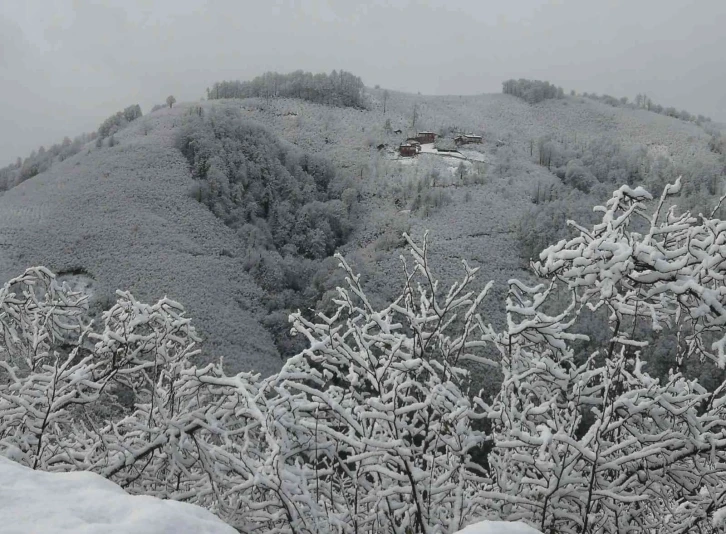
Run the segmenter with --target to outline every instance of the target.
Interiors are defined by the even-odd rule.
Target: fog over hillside
[[[475,0],[433,1],[422,6],[408,0],[351,5],[344,0],[316,0],[302,4],[287,2],[255,5],[228,0],[212,4],[202,0],[168,2],[64,0],[53,2],[4,2],[0,7],[0,113],[8,129],[0,133],[0,167],[40,146],[93,129],[104,116],[135,101],[146,111],[171,92],[184,101],[197,100],[214,80],[249,79],[268,70],[287,72],[300,69],[316,72],[347,68],[369,83],[415,94],[476,94],[498,92],[503,79],[525,77],[545,79],[567,89],[632,97],[644,92],[660,103],[726,121],[723,57],[726,11],[719,0],[621,2],[524,0],[514,3]]]
[[[718,534],[726,528],[726,106],[723,96],[726,10],[719,3],[637,2],[377,2],[353,5],[337,0],[264,4],[61,0],[0,5],[0,390],[0,518],[18,532],[119,531],[130,528],[154,534],[180,529],[253,534],[445,534],[523,532],[547,534]]]

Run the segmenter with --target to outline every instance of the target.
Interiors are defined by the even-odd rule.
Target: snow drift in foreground
[[[518,522],[483,521],[468,526],[458,532],[457,534],[540,534],[538,531],[523,523]]]
[[[201,507],[170,500],[163,500],[147,496],[132,496],[110,481],[90,472],[51,473],[32,470],[6,458],[0,456],[0,520],[4,534],[24,534],[33,533],[54,534],[82,532],[86,534],[235,534],[235,530]],[[490,521],[482,521],[464,528],[457,534],[539,534],[536,530],[522,523]]]
[[[235,534],[235,530],[204,509],[190,504],[163,500],[147,496],[131,496],[124,492],[120,487],[98,475],[88,472],[51,473],[32,470],[0,456],[0,528],[5,534],[54,533],[115,534],[160,534],[164,533],[185,534]]]

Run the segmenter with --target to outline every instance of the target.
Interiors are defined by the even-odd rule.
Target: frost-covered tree
[[[41,147],[36,151],[32,152],[27,158],[17,158],[15,163],[0,169],[0,191],[9,189],[22,182],[31,178],[36,175],[49,169],[57,162],[62,161],[78,153],[84,144],[94,139],[96,134],[88,134],[84,133],[72,139],[65,137],[61,143],[56,143],[48,149]]]
[[[382,309],[372,308],[359,280],[340,257],[349,287],[339,289],[335,313],[309,321],[298,312],[291,317],[294,330],[308,341],[309,347],[289,361],[278,375],[262,380],[249,372],[227,378],[218,364],[196,369],[191,363],[196,335],[178,303],[165,299],[152,306],[139,303],[128,293],[118,292],[118,302],[103,314],[103,326],[97,331],[82,322],[85,298],[59,285],[47,270],[34,269],[7,284],[0,295],[0,321],[7,340],[0,376],[0,451],[31,467],[53,471],[90,470],[112,479],[131,492],[184,500],[207,507],[244,532],[269,531],[297,533],[368,532],[426,533],[453,532],[485,512],[478,490],[488,482],[484,472],[471,462],[472,452],[483,445],[484,434],[472,428],[472,405],[464,363],[471,360],[496,365],[481,356],[476,311],[491,284],[476,295],[469,288],[477,270],[464,265],[463,279],[448,292],[440,292],[429,271],[427,248],[410,242],[414,263],[409,270],[404,262],[405,288],[399,299]],[[67,342],[67,353],[53,348]]]
[[[583,166],[582,162],[578,160],[570,160],[567,165],[564,178],[564,182],[574,188],[587,193],[597,184],[597,179],[587,168]]]
[[[166,298],[150,306],[121,291],[98,327],[85,323],[86,297],[62,285],[44,268],[30,269],[0,289],[0,452],[26,465],[50,471],[91,470],[133,492],[186,501],[208,507],[242,532],[448,534],[483,516],[526,521],[546,533],[720,533],[726,513],[726,383],[708,387],[688,375],[688,361],[726,368],[725,223],[709,214],[678,213],[671,203],[682,187],[679,180],[654,200],[644,189],[621,186],[598,212],[602,219],[593,225],[572,224],[578,235],[547,248],[532,266],[540,285],[509,280],[506,328],[494,329],[479,312],[491,285],[472,291],[476,270],[464,264],[462,279],[443,292],[431,273],[427,244],[407,240],[414,263],[403,262],[403,289],[398,298],[382,307],[373,307],[357,274],[339,257],[346,278],[329,311],[310,318],[298,312],[291,315],[293,329],[308,346],[287,362],[279,374],[263,379],[251,372],[226,377],[220,365],[194,366],[196,334],[180,305]],[[666,354],[673,366],[664,381],[648,375],[649,333],[667,332],[677,340]],[[604,310],[609,331],[606,343],[584,354],[577,351],[585,337],[574,329],[589,312]],[[467,367],[472,364],[500,371],[504,380],[493,398],[472,392]]]
[[[207,93],[209,99],[242,98],[259,97],[268,99],[281,97],[296,98],[334,106],[363,108],[365,104],[364,84],[360,78],[348,72],[342,70],[338,71],[334,70],[329,74],[321,73],[315,74],[299,70],[291,73],[285,74],[274,72],[268,72],[249,81],[224,81],[215,83]]]
[[[237,110],[223,107],[202,115],[192,113],[185,115],[176,140],[178,148],[187,159],[195,182],[190,191],[194,198],[203,203],[228,226],[236,232],[246,257],[244,267],[268,294],[267,309],[271,317],[265,320],[276,332],[274,339],[284,358],[299,352],[299,346],[289,338],[287,325],[282,326],[279,316],[287,317],[293,310],[313,308],[324,292],[330,289],[324,282],[314,285],[315,274],[325,270],[321,263],[348,239],[355,219],[351,215],[351,209],[358,193],[342,195],[352,184],[350,177],[340,176],[327,159],[303,151],[273,135],[270,131],[243,118]]]
[[[137,104],[135,105],[129,106],[123,110],[116,113],[104,121],[98,128],[98,134],[100,138],[105,138],[117,132],[131,122],[142,116],[141,107]]]
[[[512,95],[520,98],[531,104],[537,103],[547,99],[557,99],[564,98],[564,92],[561,87],[557,87],[546,81],[521,79],[517,80],[511,79],[503,82],[503,93]]]
[[[465,162],[461,161],[458,166],[456,170],[456,173],[458,177],[461,184],[465,184],[465,178],[467,175],[468,168],[467,167],[464,163]]]
[[[500,350],[504,380],[500,394],[488,409],[494,423],[495,448],[490,459],[499,491],[512,497],[500,505],[501,513],[510,518],[522,518],[548,532],[709,532],[726,505],[726,439],[724,435],[724,384],[711,391],[681,372],[685,360],[705,360],[722,369],[726,360],[724,326],[726,319],[722,258],[726,222],[676,213],[674,207],[663,213],[666,200],[680,190],[680,181],[666,189],[652,211],[646,207],[651,198],[642,188],[621,187],[601,211],[603,221],[589,228],[573,224],[580,234],[546,249],[533,269],[550,282],[533,288],[513,280],[508,297],[508,331],[491,338]],[[572,347],[579,336],[570,329],[587,310],[606,310],[611,341],[591,354],[576,355]],[[677,341],[668,355],[673,370],[663,382],[649,376],[643,356],[649,340],[641,335],[643,325],[656,332],[673,331]],[[560,310],[550,304],[558,284],[569,294],[571,304]]]
[[[336,247],[344,243],[351,229],[347,211],[340,198],[344,184],[328,161],[294,149],[271,134],[268,130],[244,120],[235,109],[211,113],[209,117],[189,116],[177,138],[177,145],[190,164],[193,177],[208,186],[208,194],[204,200],[213,212],[235,230],[247,224],[258,226],[261,232],[260,248],[278,250],[288,244],[294,244],[301,254],[309,258],[321,258],[332,255]]]
[[[166,103],[170,109],[171,108],[172,108],[174,103],[176,103],[176,99],[173,95],[169,95],[166,99]]]

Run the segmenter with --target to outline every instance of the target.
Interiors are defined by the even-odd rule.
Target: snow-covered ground
[[[469,149],[454,151],[441,151],[435,148],[435,146],[432,142],[431,144],[421,144],[421,153],[426,154],[433,154],[448,159],[463,160],[483,162],[487,161],[486,157],[483,153]]]
[[[167,501],[147,496],[130,496],[117,485],[98,475],[89,472],[51,473],[32,470],[0,456],[0,531],[6,534],[232,534],[237,532],[208,511],[194,505],[173,501]]]
[[[437,154],[439,153],[437,149],[435,148],[433,143],[425,143],[421,144],[421,153]]]
[[[540,532],[523,523],[516,522],[483,521],[468,526],[458,532],[457,534],[537,534]]]
[[[459,152],[467,159],[471,161],[486,162],[488,161],[486,156],[480,152],[474,150],[468,149],[460,149]]]
[[[0,456],[0,530],[5,534],[233,534],[235,530],[205,509],[189,504],[146,496],[131,496],[115,484],[100,476],[89,472],[51,473],[33,470]],[[538,534],[536,530],[522,523],[491,521],[482,521],[464,528],[456,534]]]

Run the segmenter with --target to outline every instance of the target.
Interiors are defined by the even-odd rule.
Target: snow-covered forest
[[[364,85],[361,78],[343,70],[333,71],[329,74],[323,73],[315,74],[299,70],[288,74],[268,72],[249,81],[229,81],[215,82],[207,91],[207,99],[220,99],[262,97],[267,99],[284,97],[301,99],[329,105],[360,108],[365,106]]]
[[[100,476],[120,486],[150,513],[172,513],[152,497],[199,505],[240,532],[446,534],[475,532],[612,533],[720,532],[726,526],[724,346],[724,138],[717,123],[649,112],[639,98],[636,106],[569,94],[549,82],[510,79],[496,95],[432,97],[364,87],[358,77],[343,71],[318,76],[300,71],[212,85],[204,102],[178,103],[173,95],[146,115],[134,104],[102,121],[97,131],[34,153],[0,172],[0,246],[0,453],[27,468],[16,472],[29,486],[46,484],[28,471],[87,472],[88,484],[108,492]],[[435,132],[437,141],[412,158],[399,157],[395,147],[421,130]],[[481,135],[482,144],[454,145],[458,133]],[[122,509],[108,521],[124,522]]]
[[[77,136],[72,140],[66,136],[61,143],[56,143],[48,149],[42,146],[25,158],[18,157],[16,162],[0,169],[0,192],[9,189],[22,182],[50,169],[54,163],[61,162],[80,152],[85,144],[95,140],[97,147],[102,147],[105,138],[111,137],[107,143],[113,146],[114,142],[113,134],[134,120],[142,116],[140,105],[136,104],[116,113],[104,121],[99,127],[97,132]]]
[[[323,306],[321,299],[327,290],[333,289],[325,278],[334,267],[328,259],[349,237],[353,224],[351,220],[359,194],[351,180],[342,178],[329,161],[322,157],[302,152],[293,145],[283,142],[263,127],[242,119],[238,109],[210,110],[207,117],[201,107],[185,116],[185,121],[176,141],[176,145],[189,163],[194,183],[190,193],[235,232],[244,251],[244,268],[267,294],[267,314],[262,323],[272,334],[281,356],[286,359],[303,349],[303,344],[289,336],[288,315],[296,310]]]
[[[726,11],[723,0],[610,2],[462,0],[347,2],[342,0],[251,2],[231,0],[55,0],[0,3],[0,534],[726,534],[726,92]]]
[[[16,161],[0,169],[0,193],[49,169],[55,161],[62,161],[78,153],[87,142],[96,139],[97,134],[94,132],[90,134],[81,134],[72,140],[68,137],[64,138],[62,142],[53,145],[48,149],[42,146],[25,158],[18,157]]]

